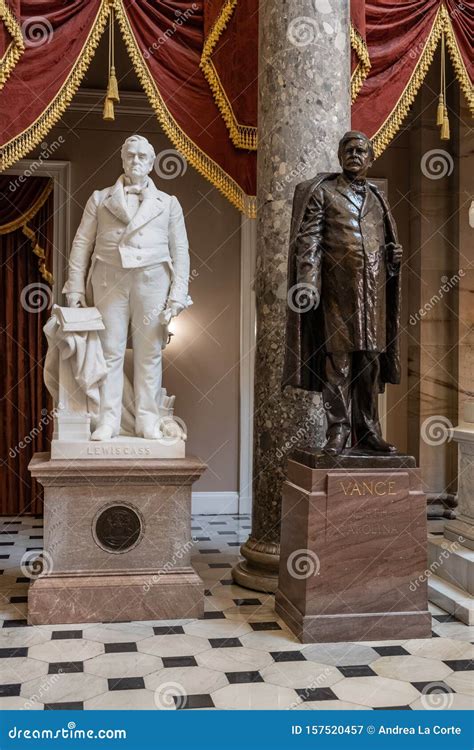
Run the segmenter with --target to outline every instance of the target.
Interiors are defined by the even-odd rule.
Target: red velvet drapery
[[[5,50],[0,63],[0,155],[3,166],[9,166],[37,145],[65,111],[80,83],[113,8],[136,71],[161,124],[177,149],[239,209],[250,215],[255,214],[257,110],[257,0],[69,0],[5,0],[0,5],[0,51]],[[373,140],[376,153],[380,154],[397,132],[422,82],[443,34],[461,86],[474,110],[473,75],[474,0],[351,0],[351,19],[353,126],[367,133]]]
[[[30,476],[27,467],[34,452],[48,450],[52,427],[52,405],[43,383],[43,362],[46,352],[46,342],[42,329],[48,316],[52,300],[50,286],[42,279],[38,266],[38,259],[32,251],[30,238],[23,234],[21,218],[33,214],[28,223],[45,252],[47,263],[52,256],[53,238],[53,194],[49,189],[49,178],[32,177],[11,190],[16,177],[0,176],[0,261],[2,271],[0,275],[0,378],[2,385],[0,404],[0,514],[37,513],[41,510],[41,488]],[[9,225],[19,227],[8,232],[2,230]]]

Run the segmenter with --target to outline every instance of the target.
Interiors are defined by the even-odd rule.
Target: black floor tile
[[[207,612],[204,612],[203,618],[201,619],[225,619],[225,616],[224,612],[218,611],[211,611]]]
[[[222,585],[233,585],[234,583],[235,582],[231,579],[223,579],[218,582]]]
[[[5,697],[20,696],[21,684],[6,684],[0,685],[0,697]]]
[[[387,646],[373,646],[374,650],[381,656],[409,655],[409,652],[401,646],[395,645],[391,645]]]
[[[267,622],[250,622],[249,624],[254,631],[275,630],[281,630],[281,626],[277,622],[273,621],[269,621]]]
[[[126,690],[135,689],[144,689],[145,685],[143,677],[129,677],[125,678],[108,678],[108,686],[110,691]]]
[[[474,670],[474,660],[443,660],[446,665],[454,671],[469,671]]]
[[[399,706],[394,706],[378,707],[374,707],[374,710],[412,710],[410,706],[408,705],[403,705]]]
[[[210,695],[206,694],[194,694],[196,695],[180,696],[173,696],[177,710],[208,708],[213,708],[214,704]]]
[[[240,647],[242,645],[239,638],[211,638],[213,639],[208,639],[210,644],[212,648]]]
[[[233,672],[225,673],[228,680],[230,684],[239,684],[246,683],[265,682],[258,671],[242,671],[240,672]]]
[[[0,542],[0,547],[14,546],[14,542]]]
[[[70,673],[83,672],[84,670],[83,661],[77,662],[54,662],[49,664],[48,674],[55,674]]]
[[[378,676],[369,666],[365,665],[354,665],[352,666],[338,666],[337,669],[346,677],[355,677],[374,676]]]
[[[26,596],[12,596],[10,599],[10,603],[14,604],[17,603],[27,603],[28,599],[28,597]]]
[[[8,648],[4,648],[0,649],[0,658],[7,658],[26,657],[28,654],[28,647],[10,647]]]
[[[227,525],[227,522],[225,521],[218,521],[220,522],[214,521],[209,521],[209,525],[218,526],[218,525],[222,526],[223,525]]]
[[[0,554],[0,560],[7,560],[11,557],[10,556],[9,554]]]
[[[412,682],[411,684],[421,693],[429,694],[436,693],[455,693],[455,690],[448,685],[442,681],[432,682],[434,681],[426,681],[422,682]]]
[[[51,640],[73,639],[82,639],[83,635],[83,630],[62,630],[60,631],[52,631]]]
[[[157,626],[153,627],[154,635],[163,635],[180,634],[184,634],[184,630],[182,626]]]
[[[238,598],[233,600],[236,606],[257,605],[261,605],[262,603],[260,599],[256,598]]]
[[[115,643],[105,643],[105,653],[112,653],[133,652],[137,652],[137,644],[134,642],[119,642]]]
[[[232,565],[229,563],[209,563],[208,565],[210,569],[221,569],[232,568]]]
[[[450,614],[445,614],[441,615],[433,615],[433,619],[440,623],[453,622],[458,622],[457,618]]]
[[[241,546],[242,542],[238,541],[239,542],[227,542],[228,547],[229,546],[233,546],[237,547]]]
[[[44,710],[84,710],[83,702],[66,702],[62,703],[52,703],[44,704]]]
[[[314,701],[334,700],[338,700],[336,695],[328,686],[323,688],[308,688],[296,689],[296,692],[303,702]]]
[[[196,660],[194,656],[188,656],[162,657],[163,665],[166,668],[189,667],[198,666]]]
[[[26,577],[17,577],[16,579],[16,583],[30,583],[30,578]]]
[[[218,535],[225,536],[233,536],[237,535],[237,532],[233,531],[217,531]]]
[[[293,651],[285,651],[269,652],[275,662],[281,662],[302,661],[306,661],[306,659],[302,652],[297,650]]]
[[[3,628],[23,627],[28,625],[26,624],[28,624],[26,619],[14,619],[10,620],[4,620],[3,624]]]
[[[216,554],[220,553],[220,550],[218,549],[201,549],[199,550],[198,550],[200,554]]]
[[[211,538],[209,537],[194,537],[194,541],[199,541],[197,542],[204,541],[211,541]]]

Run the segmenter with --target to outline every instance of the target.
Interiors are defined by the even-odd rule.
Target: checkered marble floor
[[[192,529],[196,545],[193,563],[207,585],[204,620],[191,620],[39,626],[26,626],[28,578],[20,568],[26,550],[31,555],[42,546],[42,522],[40,518],[0,519],[0,592],[2,598],[0,640],[0,709],[291,709],[469,709],[474,707],[473,652],[474,628],[469,628],[433,605],[433,638],[420,640],[301,645],[274,613],[273,597],[233,585],[230,572],[239,555],[239,544],[247,538],[251,523],[247,516],[194,516]]]

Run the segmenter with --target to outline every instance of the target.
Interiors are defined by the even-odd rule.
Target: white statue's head
[[[121,152],[124,174],[132,181],[140,180],[150,173],[153,167],[156,155],[153,147],[145,137],[138,135],[133,135],[126,139],[122,147]]]

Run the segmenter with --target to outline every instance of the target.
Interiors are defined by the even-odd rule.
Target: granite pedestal
[[[279,585],[276,597],[276,611],[302,642],[364,641],[429,637],[431,633],[431,618],[428,611],[426,577],[427,545],[426,497],[422,491],[420,475],[413,458],[408,456],[348,452],[338,457],[331,457],[310,449],[295,451],[289,460],[283,494]]]
[[[42,573],[30,586],[28,600],[28,624],[70,623],[160,619],[197,618],[203,616],[203,583],[190,564],[193,543],[191,535],[191,489],[206,467],[203,463],[192,457],[172,459],[110,459],[51,460],[49,453],[36,453],[29,466],[31,473],[44,487],[45,538]]]

